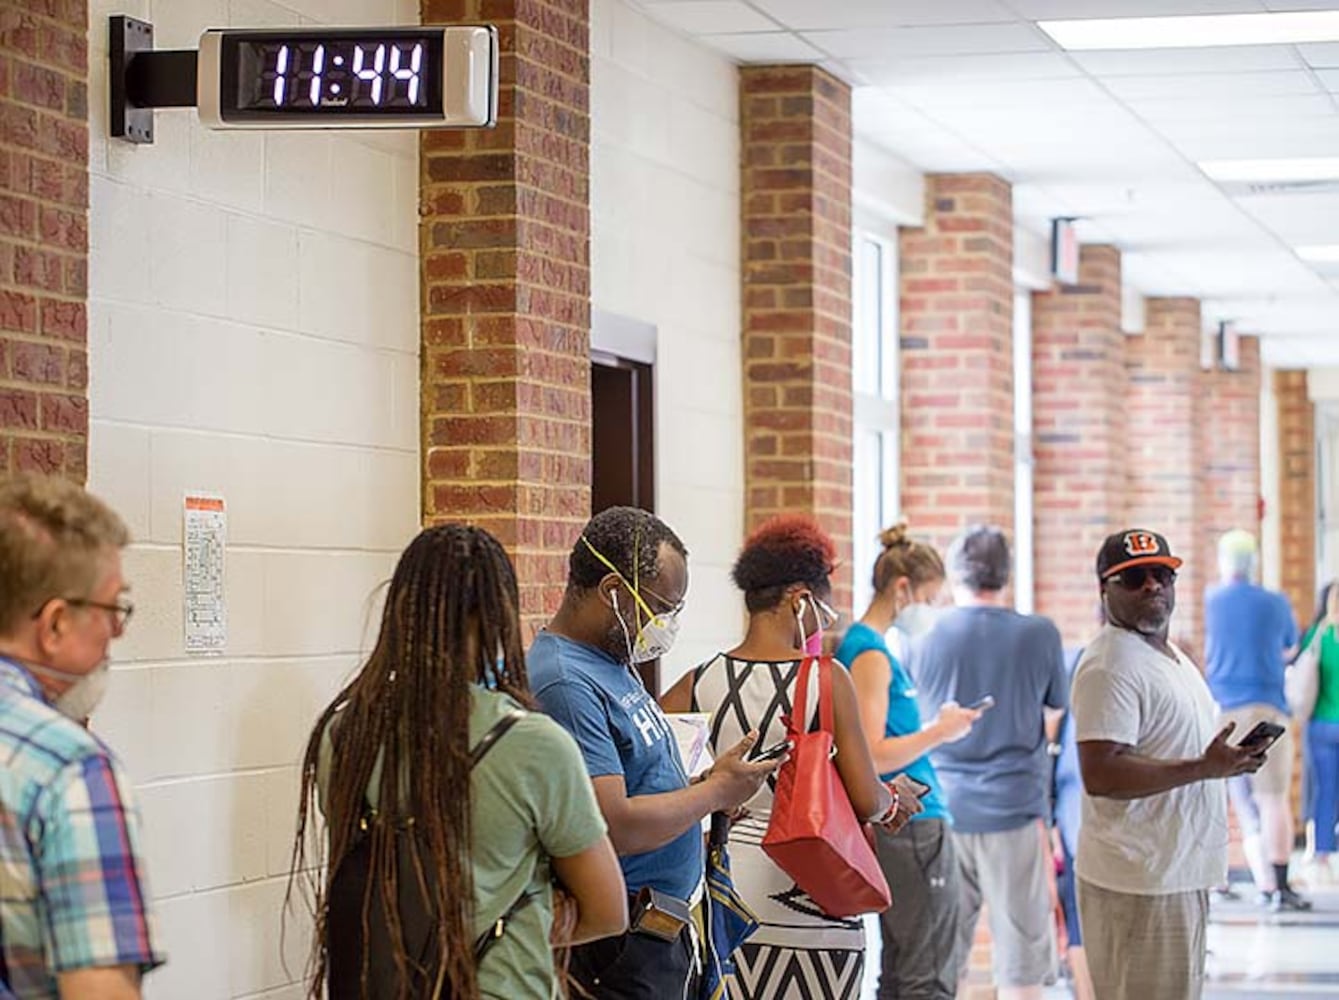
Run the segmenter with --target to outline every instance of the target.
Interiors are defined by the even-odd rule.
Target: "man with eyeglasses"
[[[1182,565],[1161,534],[1134,528],[1106,538],[1097,555],[1096,566],[1100,597],[1108,623],[1085,649],[1075,675],[1072,708],[1084,791],[1076,867],[1081,924],[1095,993],[1104,1000],[1198,1000],[1203,990],[1209,889],[1226,882],[1228,837],[1226,778],[1256,772],[1265,762],[1263,750],[1229,744],[1233,723],[1215,734],[1216,707],[1199,669],[1167,638],[1175,601],[1176,570]]]
[[[584,993],[596,998],[663,1000],[687,996],[699,969],[698,942],[689,914],[701,899],[706,866],[701,821],[713,812],[733,810],[751,797],[780,762],[750,763],[743,760],[757,735],[745,739],[721,757],[701,780],[689,782],[670,725],[632,667],[664,655],[673,645],[688,586],[687,551],[678,536],[653,514],[632,507],[614,507],[597,514],[584,528],[571,553],[567,586],[560,608],[526,656],[531,687],[542,708],[574,736],[582,752],[630,893],[630,932],[573,948],[569,971]]]
[[[120,636],[133,609],[126,597],[120,554],[129,536],[119,516],[78,486],[58,479],[23,476],[0,482],[0,692],[0,996],[37,1000],[95,997],[105,1000],[138,1000],[141,975],[164,962],[154,934],[139,848],[138,815],[127,779],[114,755],[85,725],[106,688],[109,642]]]

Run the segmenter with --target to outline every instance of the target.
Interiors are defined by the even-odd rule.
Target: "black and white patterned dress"
[[[728,844],[735,888],[760,920],[760,927],[736,953],[738,969],[736,995],[745,1000],[856,1000],[860,992],[864,959],[865,937],[861,917],[835,918],[825,915],[761,849],[774,801],[771,779],[747,805],[749,816],[733,826]],[[710,746],[714,755],[729,749],[751,729],[758,729],[761,748],[770,747],[787,736],[783,717],[790,713],[800,661],[744,661],[721,654],[696,669],[692,692],[693,710],[711,713]],[[811,670],[808,705],[813,706],[807,728],[817,711],[817,670]]]

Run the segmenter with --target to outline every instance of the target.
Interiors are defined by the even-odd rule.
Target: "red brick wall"
[[[0,3],[0,471],[29,470],[60,474],[82,481],[86,477],[88,421],[87,380],[88,126],[87,0],[5,0]]]
[[[1203,588],[1216,572],[1204,564],[1201,552],[1204,472],[1202,468],[1197,420],[1201,411],[1198,394],[1200,383],[1201,314],[1198,300],[1187,298],[1151,298],[1147,300],[1145,333],[1126,339],[1126,367],[1129,381],[1125,420],[1127,478],[1125,519],[1129,526],[1152,529],[1166,536],[1173,551],[1185,559],[1177,587],[1177,611],[1171,627],[1174,640],[1186,640],[1191,652],[1202,651]]]
[[[464,520],[489,528],[508,547],[517,565],[523,616],[534,627],[555,611],[566,576],[566,558],[590,508],[589,227],[589,12],[585,0],[423,0],[424,23],[484,21],[498,25],[502,46],[500,122],[493,130],[424,132],[422,141],[421,176],[422,394],[425,521]]]
[[[1095,630],[1097,597],[1093,566],[1096,552],[1104,537],[1122,527],[1126,472],[1125,394],[1125,336],[1121,330],[1121,258],[1116,247],[1082,246],[1078,284],[1033,294],[1033,405],[1036,610],[1054,620],[1068,645],[1084,642]]]
[[[914,532],[943,546],[966,524],[986,521],[1010,530],[1013,520],[1013,487],[1012,268],[1013,218],[1010,184],[990,174],[935,175],[926,178],[926,225],[900,231],[902,440],[902,505]]]
[[[1201,557],[1210,582],[1217,579],[1217,542],[1223,533],[1234,528],[1249,531],[1259,539],[1260,467],[1260,398],[1262,378],[1259,339],[1245,336],[1240,341],[1240,367],[1236,372],[1216,368],[1202,373],[1198,395],[1203,402],[1202,419],[1198,421],[1201,460],[1205,478]]]
[[[779,511],[805,511],[814,514],[837,541],[842,567],[834,581],[836,607],[849,607],[852,520],[851,307],[851,130],[850,87],[816,66],[747,66],[740,69],[744,393],[745,399],[746,524],[750,528]]]
[[[1282,569],[1282,589],[1292,603],[1299,622],[1308,623],[1314,611],[1317,590],[1320,584],[1316,577],[1316,459],[1314,406],[1308,395],[1308,380],[1306,371],[1278,370],[1273,372],[1273,385],[1278,411],[1280,553]]]

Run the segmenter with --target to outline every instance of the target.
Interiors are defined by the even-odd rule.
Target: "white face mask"
[[[615,595],[611,592],[609,596],[611,605],[624,634],[630,664],[636,664],[650,661],[666,655],[674,645],[679,629],[678,616],[670,615],[658,615],[651,618],[639,629],[635,638],[631,634],[626,622],[619,609]]]
[[[24,665],[29,671],[47,677],[71,682],[69,687],[51,703],[54,708],[72,720],[81,723],[88,719],[104,697],[109,683],[109,664],[105,661],[88,674],[79,675],[29,664]]]
[[[928,632],[933,626],[938,616],[938,611],[928,604],[917,602],[910,604],[902,610],[894,621],[894,625],[911,638],[915,638]]]

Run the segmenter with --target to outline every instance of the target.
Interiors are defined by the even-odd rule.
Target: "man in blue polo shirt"
[[[1224,722],[1236,722],[1236,732],[1243,736],[1262,720],[1289,727],[1290,721],[1284,686],[1285,653],[1299,642],[1296,624],[1287,598],[1252,583],[1258,561],[1255,536],[1239,529],[1224,533],[1217,548],[1221,583],[1209,590],[1205,598],[1206,678]],[[1264,904],[1275,911],[1309,910],[1312,906],[1289,886],[1288,869],[1294,834],[1289,798],[1293,752],[1287,731],[1270,750],[1265,764],[1256,773],[1229,778],[1228,789],[1243,835],[1243,848]]]
[[[584,992],[600,1000],[666,1000],[685,996],[699,967],[691,921],[681,920],[700,899],[705,867],[701,820],[713,812],[733,809],[749,799],[780,762],[753,764],[744,761],[756,733],[723,755],[701,780],[690,783],[666,718],[631,667],[666,654],[673,642],[688,585],[686,548],[669,527],[648,512],[624,506],[603,511],[588,523],[570,555],[568,585],[559,611],[535,640],[527,659],[531,687],[542,708],[576,737],[633,899],[629,933],[573,948],[570,972]]]

